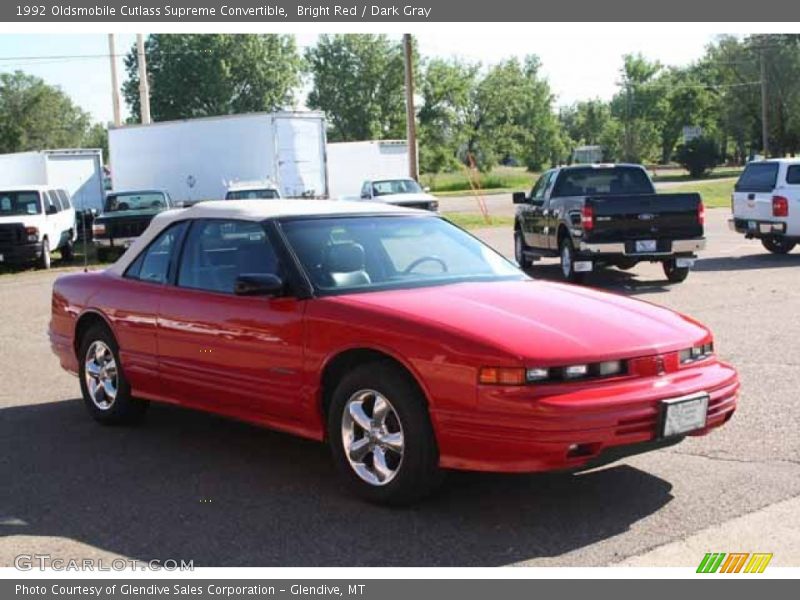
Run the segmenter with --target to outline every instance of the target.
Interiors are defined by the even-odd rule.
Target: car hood
[[[338,296],[335,300],[363,309],[382,312],[390,316],[407,318],[495,348],[522,360],[550,366],[572,361],[593,361],[651,355],[678,350],[700,342],[709,334],[706,328],[690,318],[646,302],[578,286],[539,281],[522,281],[454,284],[396,291],[384,291]]]
[[[390,194],[378,196],[372,199],[374,201],[400,205],[408,203],[430,202],[436,200],[436,198],[430,194],[424,193],[408,193],[404,194]]]

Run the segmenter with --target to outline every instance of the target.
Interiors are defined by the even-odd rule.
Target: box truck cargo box
[[[204,200],[224,198],[229,185],[238,181],[269,180],[276,182],[283,197],[326,197],[328,192],[326,161],[325,119],[323,112],[298,112],[257,113],[193,119],[113,128],[109,132],[113,190],[140,189],[162,189],[168,191],[174,201],[188,203]]]
[[[73,204],[77,210],[92,209],[101,210],[104,202],[103,175],[103,162],[102,151],[98,149],[60,149],[0,155],[0,187],[41,186],[66,190],[72,198]]]
[[[380,140],[376,141],[342,142],[328,144],[328,164],[330,188],[330,197],[334,199],[345,199],[353,197],[359,197],[362,184],[365,180],[392,179],[409,177],[408,143],[404,140]]]

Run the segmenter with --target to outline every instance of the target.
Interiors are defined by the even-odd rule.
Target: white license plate
[[[657,245],[656,240],[637,240],[635,243],[635,251],[638,253],[642,253],[655,252],[657,249]]]
[[[691,258],[676,258],[676,267],[681,268],[689,268],[694,267],[695,259]]]
[[[703,428],[706,424],[709,399],[709,395],[704,393],[672,399],[662,401],[663,419],[662,436],[667,437],[678,435]]]

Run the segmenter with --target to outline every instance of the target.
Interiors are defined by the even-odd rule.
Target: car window
[[[531,194],[531,199],[539,199],[543,198],[545,189],[546,189],[546,184],[549,178],[550,174],[549,172],[542,175],[537,181],[532,189]]]
[[[649,194],[654,192],[653,186],[644,170],[637,167],[622,167],[607,168],[585,167],[572,168],[563,170],[555,185],[551,197],[559,197],[603,195]]]
[[[60,189],[55,191],[60,199],[64,209],[71,209],[71,203],[69,198],[69,194],[63,189]]]
[[[0,191],[0,217],[11,216],[34,215],[41,214],[41,207],[40,196],[38,192],[32,191],[4,192]]]
[[[760,162],[748,164],[734,187],[736,191],[749,192],[768,192],[773,190],[776,185],[779,166],[778,162]]]
[[[135,210],[164,209],[168,207],[167,201],[163,193],[159,192],[131,192],[125,193],[109,194],[106,199],[105,212],[111,212]]]
[[[42,194],[45,199],[46,207],[46,211],[49,212],[54,208],[56,212],[61,210],[60,204],[57,197],[53,191],[47,191]]]
[[[146,249],[142,251],[126,271],[125,276],[131,278],[157,283],[165,283],[168,278],[173,253],[186,225],[185,221],[173,225],[157,236]]]
[[[178,272],[178,286],[224,293],[233,293],[237,276],[244,274],[273,274],[281,276],[282,272],[278,259],[262,225],[255,222],[231,220],[198,220],[193,223],[184,245]]]
[[[226,199],[231,200],[271,199],[278,199],[279,195],[278,191],[274,189],[267,188],[263,189],[233,190],[227,192]]]
[[[373,181],[372,186],[373,196],[378,197],[378,196],[399,194],[422,193],[422,189],[417,182],[411,179],[398,179],[392,180]]]
[[[800,184],[800,165],[792,165],[788,167],[787,172],[786,180],[787,184],[795,185]]]

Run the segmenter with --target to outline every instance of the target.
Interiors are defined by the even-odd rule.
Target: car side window
[[[787,170],[786,180],[787,184],[794,185],[800,184],[800,165],[790,165]]]
[[[242,274],[267,274],[282,275],[282,269],[273,247],[261,223],[249,221],[212,219],[194,221],[183,248],[178,273],[177,284],[182,287],[224,293],[234,293],[236,279]]]
[[[157,236],[153,242],[144,250],[139,255],[128,268],[125,273],[125,277],[156,283],[164,283],[168,280],[172,258],[186,225],[184,221],[171,226]]]
[[[55,208],[56,212],[60,212],[63,208],[61,204],[60,200],[54,190],[48,190],[46,193],[48,207],[52,206]]]
[[[362,186],[361,194],[361,198],[369,198],[370,196],[370,184],[369,182],[365,182]]]
[[[539,200],[543,199],[546,186],[550,173],[548,172],[541,176],[537,181],[532,189],[530,198],[533,200]]]
[[[62,205],[64,209],[71,209],[71,203],[69,198],[69,194],[63,189],[58,189],[60,190],[56,190],[57,195],[60,200]]]

